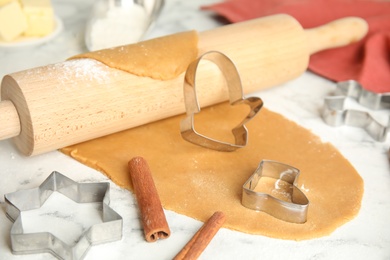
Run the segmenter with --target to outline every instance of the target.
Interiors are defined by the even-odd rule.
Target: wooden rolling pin
[[[38,154],[138,126],[185,112],[183,97],[183,87],[184,73],[172,80],[163,81],[145,77],[139,77],[123,71],[110,68],[97,61],[86,59],[80,59],[44,66],[6,75],[2,80],[0,110],[0,140],[13,137],[16,145],[20,151],[26,155]],[[199,55],[210,50],[218,50],[230,57],[235,63],[240,74],[245,94],[286,82],[301,75],[307,68],[310,54],[326,49],[345,45],[360,40],[367,32],[367,23],[359,18],[345,18],[317,28],[306,30],[293,18],[287,15],[276,15],[229,25],[200,33],[198,47]],[[227,92],[223,79],[218,69],[211,63],[204,62],[198,71],[197,82],[197,92],[202,107],[228,100]]]

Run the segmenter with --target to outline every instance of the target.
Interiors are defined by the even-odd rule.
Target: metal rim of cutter
[[[269,160],[262,160],[252,176],[243,184],[242,205],[250,209],[258,211],[262,211],[281,220],[294,223],[305,223],[307,220],[307,214],[309,205],[309,201],[306,196],[296,185],[300,172],[298,169],[289,165],[275,161]],[[291,196],[291,202],[281,200],[276,198],[269,194],[255,191],[255,188],[262,177],[269,177],[275,179],[284,181],[292,185]]]
[[[362,128],[376,141],[382,142],[386,140],[390,127],[390,118],[387,119],[387,123],[386,126],[375,120],[369,112],[351,109],[345,109],[345,102],[347,98],[352,98],[357,100],[360,105],[372,109],[383,109],[390,108],[390,93],[378,94],[365,90],[357,81],[351,80],[337,83],[337,92],[336,96],[329,96],[324,98],[324,106],[322,110],[322,117],[325,123],[331,126],[335,126],[335,127],[344,125],[349,126]]]
[[[182,137],[189,142],[207,148],[220,151],[233,151],[239,148],[246,146],[248,137],[248,132],[245,124],[253,118],[259,111],[263,104],[262,100],[257,97],[244,98],[240,77],[237,69],[233,62],[223,53],[216,51],[211,51],[205,53],[189,65],[186,72],[184,82],[184,100],[186,108],[186,112],[187,116],[181,121],[180,128]],[[232,130],[235,140],[234,144],[216,140],[203,135],[196,131],[194,125],[194,114],[198,113],[201,111],[196,92],[196,75],[199,64],[202,59],[208,60],[216,64],[222,73],[226,80],[228,88],[230,105],[245,104],[250,107],[250,111],[243,121],[234,128]]]
[[[91,246],[103,243],[116,241],[122,239],[122,231],[123,221],[121,216],[108,206],[110,201],[109,194],[110,183],[77,183],[58,172],[54,171],[50,175],[38,188],[17,191],[12,193],[5,194],[6,210],[6,214],[9,219],[14,222],[10,231],[11,239],[12,253],[17,254],[50,253],[59,259],[74,260],[83,259]],[[102,202],[103,207],[102,216],[103,223],[96,224],[92,226],[82,234],[78,242],[72,246],[65,243],[60,239],[48,232],[30,233],[24,233],[21,215],[21,211],[36,209],[41,207],[54,191],[58,192],[78,203],[83,203]]]
[[[337,92],[344,96],[350,97],[356,99],[358,103],[370,109],[376,110],[383,109],[390,109],[390,92],[384,93],[377,93],[370,91],[366,90],[358,81],[352,80],[346,80],[348,81],[337,82]]]

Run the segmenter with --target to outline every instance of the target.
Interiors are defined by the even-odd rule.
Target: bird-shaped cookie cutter
[[[240,77],[237,69],[232,60],[222,53],[217,51],[211,51],[203,54],[196,60],[191,63],[187,69],[184,81],[184,101],[186,108],[186,112],[187,116],[181,121],[180,128],[182,137],[189,142],[207,148],[220,151],[232,151],[246,146],[248,138],[248,132],[245,124],[253,118],[259,111],[263,105],[262,100],[258,97],[254,97],[244,98]],[[202,59],[208,60],[217,65],[226,80],[228,88],[230,105],[245,104],[250,107],[250,111],[246,117],[235,127],[231,130],[234,136],[235,143],[229,143],[210,138],[197,132],[194,125],[194,114],[198,113],[201,111],[196,92],[196,75],[199,64]]]
[[[116,241],[122,239],[122,231],[123,221],[121,216],[108,206],[110,201],[109,194],[110,183],[77,183],[58,172],[54,171],[50,175],[39,187],[33,189],[21,190],[11,193],[5,194],[6,210],[6,215],[13,223],[10,233],[12,250],[14,254],[50,253],[59,259],[68,260],[76,260],[83,259],[91,246],[98,244]],[[49,232],[25,233],[22,222],[21,211],[25,211],[40,208],[55,190],[78,203],[83,203],[102,202],[102,223],[95,224],[83,233],[76,244],[72,245],[67,244],[60,239]]]
[[[297,183],[300,172],[297,168],[280,162],[269,160],[262,160],[258,167],[249,179],[243,185],[242,199],[241,201],[242,205],[250,209],[264,212],[283,221],[295,223],[305,223],[307,220],[307,216],[309,204],[309,201],[305,194],[297,187]],[[279,199],[267,193],[255,190],[259,182],[262,177],[272,178],[276,180],[275,185],[282,181],[286,182],[291,187],[287,193],[292,201],[287,201]]]
[[[357,102],[363,106],[373,110],[384,109],[390,108],[390,93],[375,93],[364,89],[360,83],[354,80],[350,80],[337,83],[336,95],[325,97],[324,102],[324,106],[322,112],[322,117],[325,122],[326,123],[331,126],[340,126],[344,125],[363,128],[369,133],[371,137],[380,142],[385,141],[390,128],[390,118],[387,120],[387,124],[382,124],[373,118],[369,112],[351,109],[345,109],[345,102],[347,98],[351,98],[356,99]]]

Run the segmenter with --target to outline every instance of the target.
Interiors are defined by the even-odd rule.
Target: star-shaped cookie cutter
[[[300,171],[292,166],[275,161],[269,160],[262,160],[252,176],[243,184],[242,205],[250,209],[258,211],[262,211],[284,221],[295,223],[305,223],[307,219],[307,214],[309,205],[309,201],[305,194],[296,186]],[[288,195],[291,197],[291,202],[279,199],[267,193],[256,191],[256,188],[259,182],[262,177],[267,177],[276,179],[275,185],[277,185],[279,181],[283,181],[291,185]]]
[[[374,110],[383,109],[390,109],[390,93],[377,93],[366,90],[358,81],[352,80],[337,82],[337,95],[344,96],[356,99],[358,103],[366,107]]]
[[[6,210],[6,214],[9,219],[14,222],[10,231],[12,250],[13,254],[22,254],[41,253],[46,252],[50,253],[59,259],[70,260],[74,260],[83,259],[91,246],[98,244],[120,240],[122,237],[122,229],[123,221],[121,216],[109,207],[110,198],[109,197],[109,183],[77,183],[58,172],[54,171],[50,175],[38,188],[17,191],[12,193],[5,194]],[[21,215],[21,211],[25,211],[40,208],[50,196],[55,191],[60,193],[78,203],[83,203],[102,202],[102,217],[103,223],[95,224],[82,234],[78,242],[72,246],[65,243],[60,239],[49,232],[29,233],[24,233]]]
[[[240,77],[238,72],[234,64],[227,56],[220,52],[216,51],[211,51],[203,54],[196,60],[190,64],[186,71],[184,83],[184,100],[186,108],[186,112],[187,116],[181,121],[180,128],[182,137],[186,140],[194,144],[211,149],[221,151],[233,151],[239,148],[246,146],[248,137],[248,132],[245,124],[253,118],[259,111],[263,104],[262,100],[257,97],[244,98]],[[194,114],[198,113],[201,111],[196,92],[196,83],[195,83],[197,71],[199,64],[202,59],[209,60],[218,66],[226,81],[228,88],[230,105],[245,104],[250,107],[250,111],[243,121],[234,128],[232,130],[235,140],[234,144],[217,140],[203,135],[196,131],[194,125]]]
[[[352,98],[357,100],[359,104],[371,109],[383,109],[390,108],[390,93],[378,94],[365,90],[358,82],[351,80],[337,83],[337,95],[325,97],[324,102],[324,106],[322,112],[322,117],[325,123],[331,126],[341,126],[343,125],[362,128],[367,131],[368,134],[377,141],[385,141],[390,128],[390,117],[387,121],[386,125],[382,124],[373,118],[370,113],[361,110],[347,109],[345,107],[345,102],[347,98]]]

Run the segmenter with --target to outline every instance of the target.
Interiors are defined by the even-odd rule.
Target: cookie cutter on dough
[[[252,176],[243,184],[242,205],[250,209],[258,211],[262,211],[284,221],[295,223],[305,223],[307,219],[307,214],[309,205],[309,201],[305,194],[296,186],[300,171],[292,166],[275,161],[269,160],[262,160]],[[256,188],[259,182],[262,177],[267,177],[276,179],[275,186],[281,181],[287,182],[291,186],[288,194],[291,198],[291,202],[279,199],[267,193],[256,191]]]
[[[368,108],[375,109],[382,109],[390,107],[390,93],[381,94],[377,94],[363,89],[361,85],[355,81],[351,80],[349,81],[341,82],[337,84],[337,92],[341,92],[341,95],[331,96],[325,97],[324,102],[324,107],[322,111],[322,117],[325,122],[326,123],[331,126],[341,126],[343,125],[362,128],[368,132],[370,136],[376,140],[381,142],[386,140],[387,133],[389,132],[390,120],[388,117],[387,124],[382,124],[373,118],[369,112],[345,108],[345,102],[347,98],[354,98],[362,105]]]
[[[109,183],[77,183],[58,172],[55,171],[37,188],[26,190],[21,190],[11,193],[5,194],[6,210],[6,214],[9,219],[14,222],[10,231],[12,250],[13,254],[22,254],[41,253],[46,252],[50,253],[59,259],[74,260],[83,259],[91,246],[98,244],[120,240],[122,237],[122,229],[123,221],[121,216],[109,207],[110,198],[109,197]],[[58,192],[78,203],[83,203],[102,202],[102,217],[103,223],[95,224],[82,234],[77,243],[73,246],[65,243],[59,238],[48,232],[28,233],[24,233],[21,215],[21,211],[25,211],[40,208],[54,191]]]
[[[186,108],[186,112],[187,116],[181,122],[180,127],[182,137],[189,142],[207,148],[220,151],[233,151],[239,148],[246,146],[248,137],[248,132],[245,124],[253,118],[259,111],[263,104],[262,100],[257,97],[244,98],[240,77],[238,72],[233,62],[227,56],[220,52],[215,51],[211,51],[203,54],[196,60],[190,64],[186,71],[184,83],[184,100]],[[225,78],[228,88],[230,105],[245,104],[250,107],[250,111],[243,121],[231,130],[235,139],[235,144],[217,140],[203,135],[197,132],[194,126],[194,114],[198,113],[201,111],[196,92],[196,75],[199,64],[202,59],[208,60],[217,65]]]

